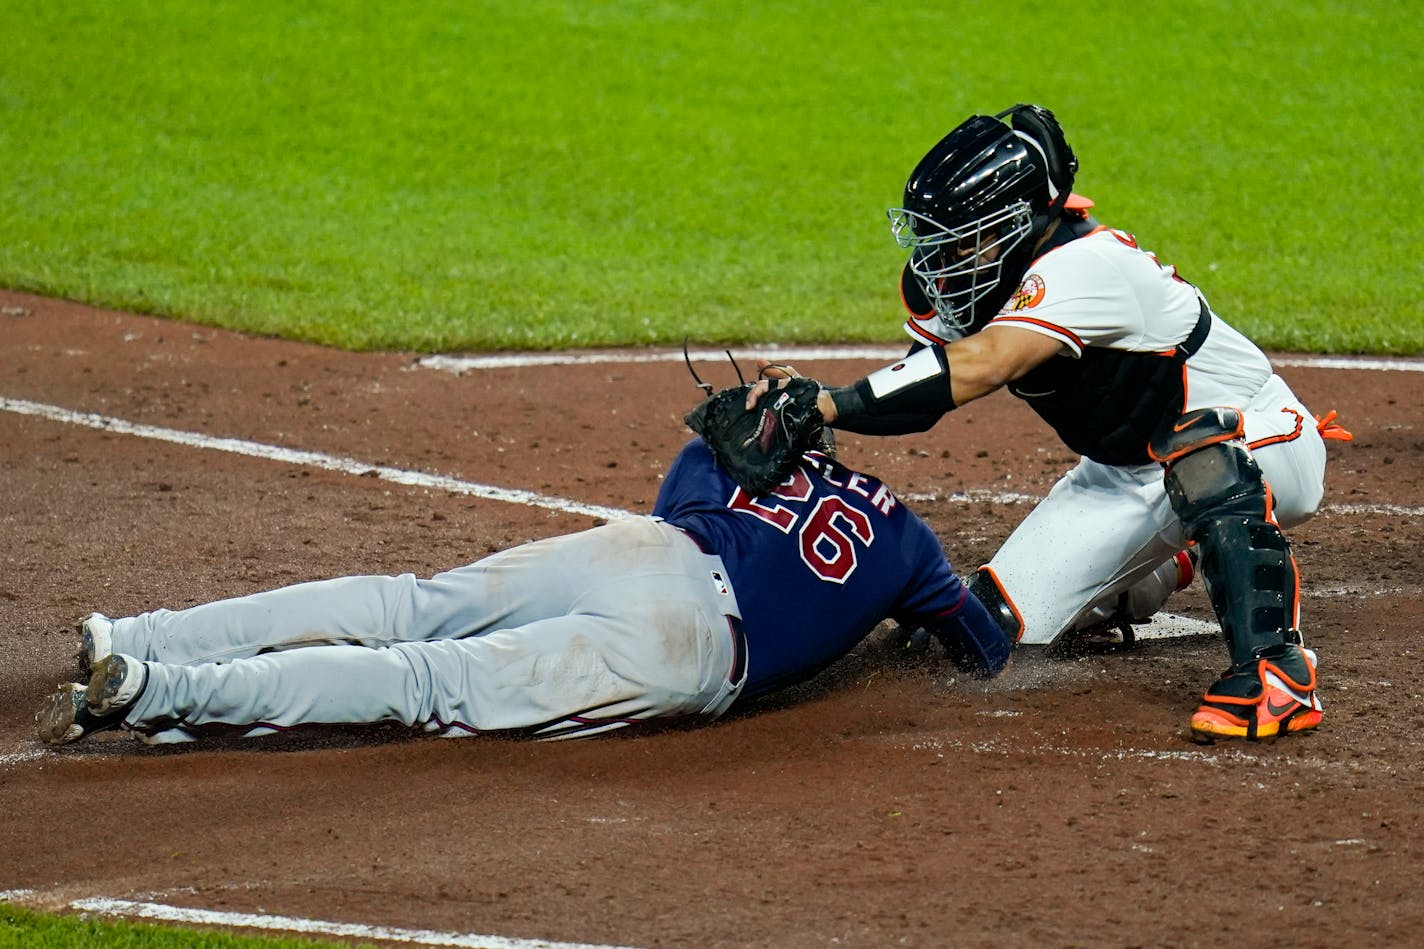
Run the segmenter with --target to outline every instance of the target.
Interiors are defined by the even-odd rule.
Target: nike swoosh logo
[[[1266,703],[1266,709],[1269,715],[1273,717],[1279,716],[1289,711],[1293,708],[1301,704],[1292,698],[1288,698],[1283,704],[1278,705],[1269,697]]]

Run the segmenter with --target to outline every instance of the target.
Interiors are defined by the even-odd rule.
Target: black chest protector
[[[1203,301],[1199,318],[1189,337],[1167,352],[1134,352],[1086,346],[1079,358],[1057,355],[1008,386],[1011,392],[1028,403],[1072,451],[1104,464],[1119,466],[1149,463],[1148,443],[1159,427],[1174,421],[1185,411],[1185,363],[1202,345],[1210,330],[1211,314]]]

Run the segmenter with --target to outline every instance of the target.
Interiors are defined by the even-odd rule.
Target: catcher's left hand
[[[685,423],[704,440],[731,477],[745,490],[755,497],[768,493],[789,476],[807,450],[818,447],[824,428],[824,420],[816,402],[821,388],[814,380],[792,377],[759,398],[749,410],[744,403],[754,383],[723,390],[711,396],[686,416]]]

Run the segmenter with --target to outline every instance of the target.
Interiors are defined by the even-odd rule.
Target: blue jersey
[[[736,485],[716,463],[705,444],[696,439],[681,449],[660,490],[653,513],[694,536],[707,551],[719,554],[728,569],[748,643],[748,674],[743,696],[757,695],[808,677],[851,650],[881,621],[891,617],[905,624],[953,631],[967,624],[970,637],[987,643],[993,672],[1008,657],[1008,640],[953,572],[935,533],[879,480],[847,468],[819,453],[808,453],[795,473],[773,493],[754,499]]]

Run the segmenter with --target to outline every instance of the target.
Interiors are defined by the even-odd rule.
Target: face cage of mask
[[[888,213],[896,243],[911,250],[910,269],[920,280],[927,297],[946,328],[962,337],[972,327],[972,306],[999,286],[1003,261],[1031,233],[1032,215],[1028,202],[1020,201],[999,212],[959,228],[947,228],[925,216],[903,208],[891,209]]]

